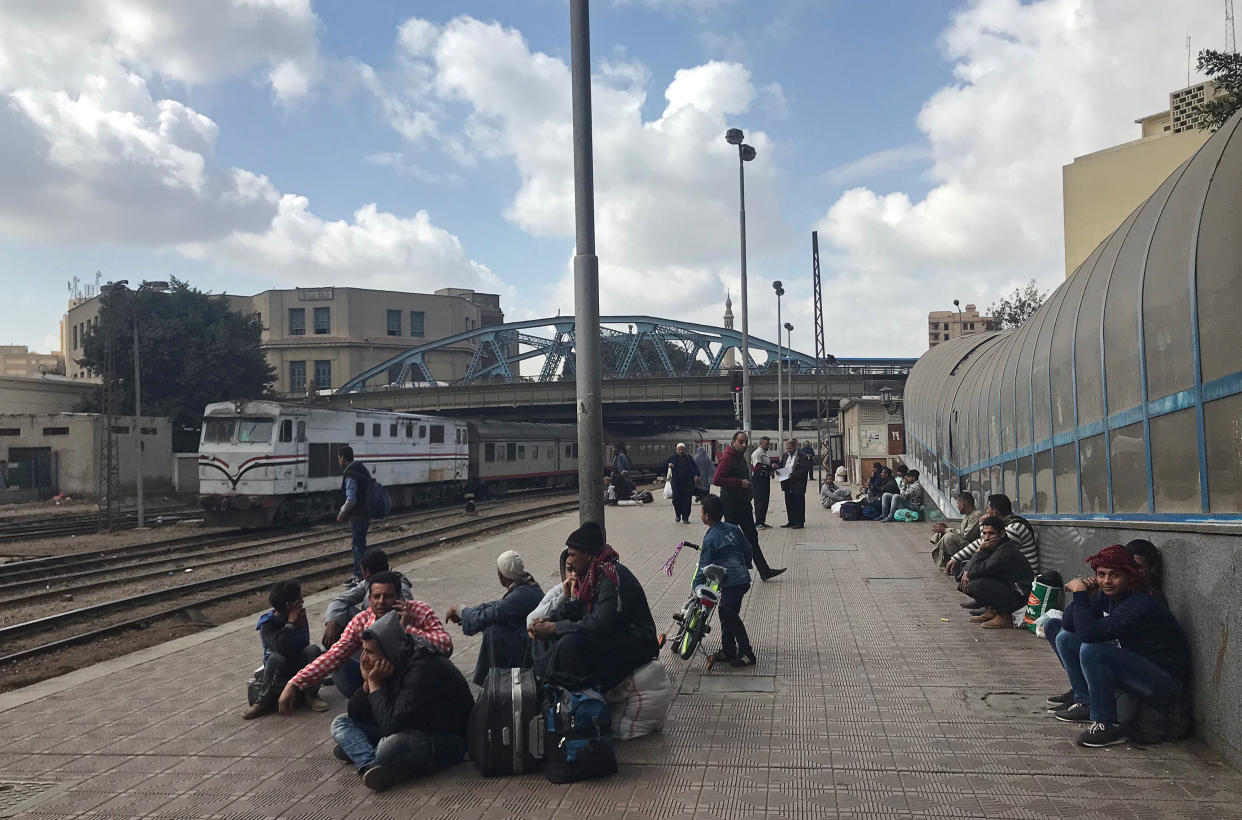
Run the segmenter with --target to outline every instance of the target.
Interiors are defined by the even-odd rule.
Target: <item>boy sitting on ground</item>
[[[283,580],[275,583],[269,592],[269,599],[272,609],[260,617],[257,625],[264,653],[262,671],[256,673],[252,705],[243,714],[243,719],[250,720],[275,710],[282,691],[293,676],[322,653],[320,647],[310,643],[308,621],[302,599],[300,586],[296,581]],[[328,710],[328,705],[319,698],[319,686],[312,686],[300,691],[297,702],[307,704],[312,711],[321,712]]]

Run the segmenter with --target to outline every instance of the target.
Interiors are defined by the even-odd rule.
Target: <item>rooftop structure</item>
[[[928,331],[929,349],[947,341],[987,330],[992,317],[981,315],[975,304],[968,304],[961,310],[930,311],[928,315]]]

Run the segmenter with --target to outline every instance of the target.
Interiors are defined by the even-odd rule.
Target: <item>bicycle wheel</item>
[[[688,660],[692,657],[700,642],[704,633],[705,618],[701,606],[696,604],[687,614],[684,632],[675,646],[675,650],[680,658]]]

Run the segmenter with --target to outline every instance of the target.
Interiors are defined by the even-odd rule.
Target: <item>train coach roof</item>
[[[522,440],[555,438],[576,440],[577,427],[569,425],[548,424],[529,422],[519,422],[484,420],[472,420],[468,420],[471,438],[475,440],[481,438]]]
[[[305,414],[311,411],[331,412],[353,416],[373,416],[387,418],[399,418],[413,420],[436,420],[453,421],[446,417],[415,413],[357,408],[336,408],[306,403],[258,400],[238,400],[209,403],[204,410],[204,416],[233,416],[237,415],[264,416],[277,416],[283,413]]]

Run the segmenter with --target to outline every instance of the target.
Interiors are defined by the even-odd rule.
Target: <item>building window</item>
[[[289,326],[288,331],[289,335],[294,336],[305,335],[306,330],[305,315],[305,308],[291,308],[289,311]]]
[[[390,310],[387,310],[387,336],[401,336],[401,310]]]
[[[473,320],[469,317],[465,317],[465,330],[469,331],[474,328]]]
[[[289,391],[292,393],[300,393],[305,392],[306,386],[306,361],[289,361]]]
[[[158,428],[150,427],[141,427],[140,430],[140,434],[146,436],[155,436],[159,434]]]
[[[410,335],[413,337],[424,337],[425,333],[425,313],[422,311],[410,311]]]
[[[43,436],[61,436],[69,434],[69,427],[43,427]]]
[[[74,325],[72,329],[72,349],[77,351],[78,347],[78,326]]]
[[[317,335],[326,335],[330,333],[330,308],[326,307],[315,307],[313,316],[314,322],[314,333]]]
[[[332,375],[331,360],[316,360],[314,366],[315,384],[316,390],[326,390],[331,389]]]
[[[0,436],[20,436],[21,432],[19,428],[0,428]]]

